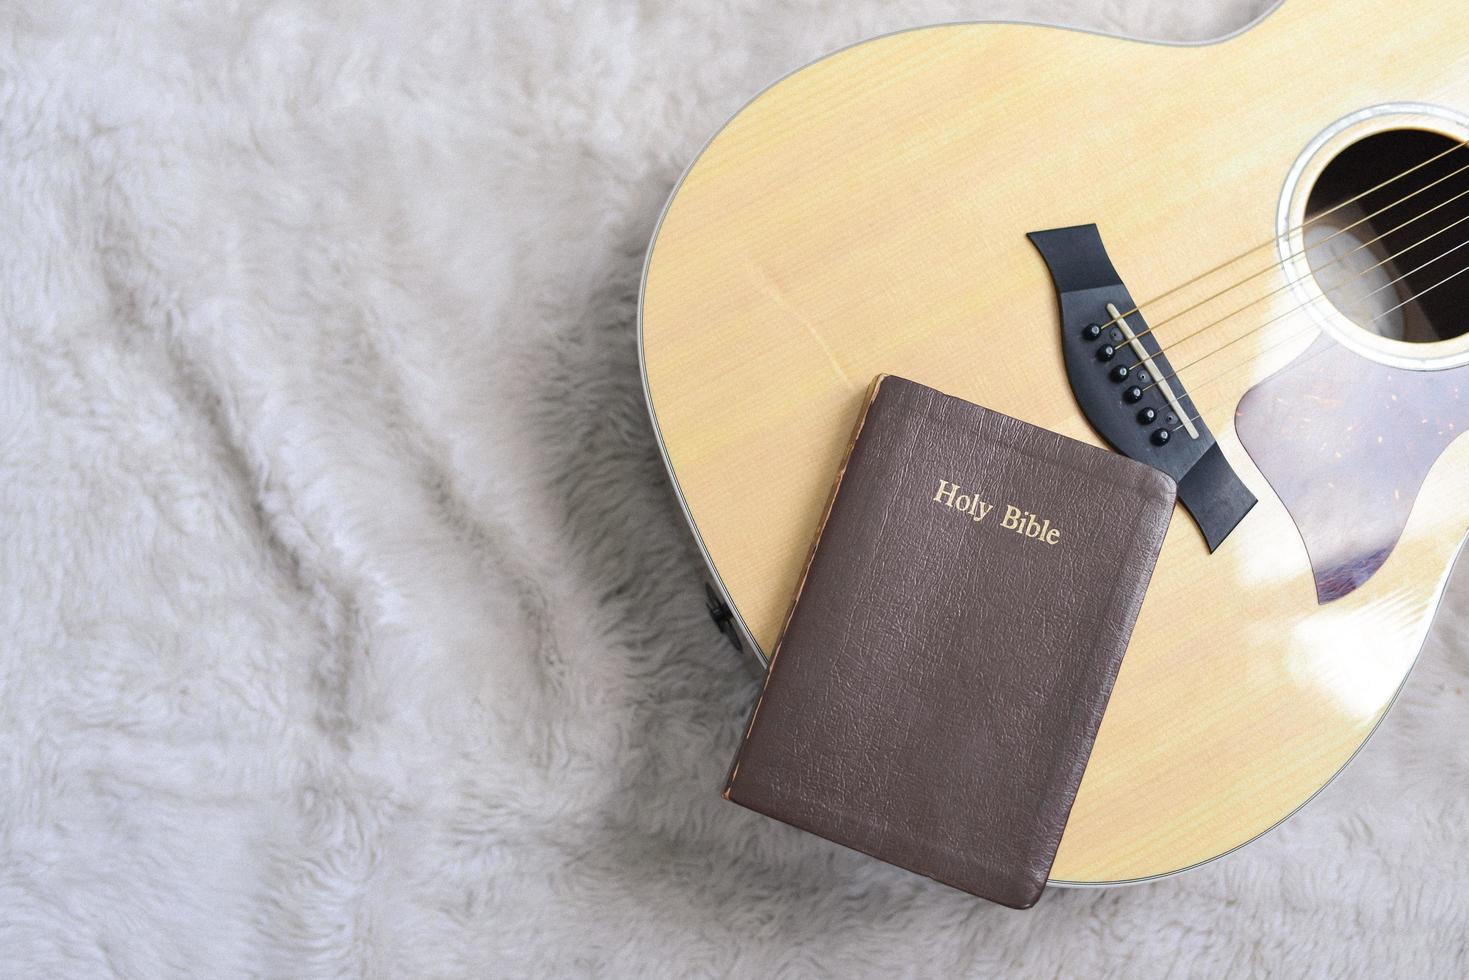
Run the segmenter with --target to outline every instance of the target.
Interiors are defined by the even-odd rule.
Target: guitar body
[[[1107,444],[1079,408],[1063,362],[1056,284],[1026,233],[1093,223],[1229,464],[1258,501],[1213,552],[1187,511],[1175,515],[1051,875],[1056,882],[1115,883],[1166,875],[1212,859],[1261,835],[1311,798],[1352,758],[1384,715],[1416,658],[1469,521],[1469,444],[1460,439],[1459,385],[1469,392],[1469,337],[1413,342],[1379,338],[1319,299],[1297,247],[1312,184],[1343,149],[1378,132],[1408,128],[1469,141],[1469,22],[1425,1],[1290,0],[1248,30],[1210,46],[1164,46],[1034,26],[974,24],[919,29],[858,44],[786,77],[751,102],[704,149],[669,202],[649,253],[639,317],[646,392],[671,475],[716,580],[746,637],[767,654],[774,645],[868,382],[888,371],[1090,443]],[[1259,271],[1241,290],[1189,311],[1187,307]],[[1256,296],[1248,313],[1210,325]]]

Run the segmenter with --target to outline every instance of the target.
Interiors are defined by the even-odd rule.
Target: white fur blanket
[[[1352,769],[1291,823],[1240,853],[1178,878],[1116,891],[1053,891],[1034,912],[1014,914],[764,820],[717,798],[754,683],[704,615],[699,565],[668,487],[641,400],[633,311],[642,254],[664,197],[708,134],[772,77],[851,40],[917,23],[970,18],[1038,19],[1150,37],[1205,38],[1245,24],[1260,0],[795,0],[392,4],[381,0],[250,0],[218,5],[132,0],[104,5],[35,2],[0,7],[0,493],[4,513],[0,621],[0,973],[6,976],[923,975],[1465,975],[1469,731],[1469,589],[1458,590],[1398,707]]]

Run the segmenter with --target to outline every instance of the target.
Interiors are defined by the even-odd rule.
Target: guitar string
[[[1272,317],[1173,371],[1160,380],[1171,380],[1176,378],[1181,371],[1187,370],[1220,353],[1227,348],[1257,333],[1266,327],[1288,316],[1299,312],[1324,298],[1329,298],[1330,293],[1356,280],[1359,276],[1344,281],[1320,292],[1315,296]],[[1435,283],[1416,294],[1411,295],[1404,301],[1370,318],[1366,325],[1371,324],[1464,273],[1469,271],[1468,265],[1445,279]],[[1416,269],[1397,278],[1366,294],[1370,296],[1418,271],[1443,257],[1439,256]],[[1273,348],[1258,352],[1229,370],[1234,370],[1265,355]],[[1155,381],[1142,390],[1146,391],[1157,385]],[[1449,251],[1454,251],[1469,243],[1465,242]],[[1300,334],[1291,335],[1300,336],[1315,328],[1309,328]],[[1189,391],[1197,390],[1191,383]]]
[[[1312,278],[1323,269],[1332,267],[1458,199],[1469,196],[1469,188],[1434,207],[1362,243],[1314,270],[1310,270],[1297,278],[1291,279],[1190,333],[1161,345],[1157,353],[1161,354],[1201,334],[1234,318],[1254,306],[1292,286]],[[1364,275],[1389,262],[1404,255],[1462,223],[1469,220],[1469,213],[1416,241],[1374,265],[1361,270],[1358,275]],[[1338,235],[1334,234],[1304,249],[1301,254],[1320,248]],[[1139,340],[1156,330],[1156,325],[1133,335]],[[1273,271],[1277,266],[1263,271]],[[1218,298],[1222,293],[1210,298]]]
[[[1378,184],[1349,198],[1317,215],[1310,217],[1295,228],[1291,228],[1286,230],[1284,237],[1288,239],[1293,235],[1303,231],[1313,222],[1317,222],[1351,204],[1355,203],[1373,192],[1381,190],[1391,184],[1395,184],[1410,173],[1413,173],[1432,163],[1436,162],[1456,150],[1461,150],[1469,144],[1469,139],[1455,144],[1440,153],[1436,153],[1432,156],[1422,162],[1410,167]],[[1125,311],[1121,315],[1103,324],[1103,329],[1107,328],[1123,317],[1131,316],[1131,314],[1141,312],[1141,307],[1148,306],[1152,306],[1170,295],[1189,287],[1194,284],[1208,278],[1217,272],[1221,272],[1241,260],[1253,255],[1262,248],[1268,247],[1268,245],[1274,245],[1280,238],[1278,234],[1277,237],[1267,239],[1259,244],[1253,245],[1230,259],[1226,259],[1212,268],[1200,273],[1193,278],[1174,287],[1165,292],[1161,292],[1146,303],[1139,303],[1130,310]],[[1403,202],[1407,198],[1400,198],[1388,207],[1392,207]],[[1262,275],[1272,269],[1273,266],[1264,268],[1258,275]],[[1461,172],[1457,169],[1455,173]],[[1247,278],[1245,282],[1250,282]]]
[[[1292,253],[1280,261],[1285,262],[1302,256],[1312,249],[1319,248],[1328,242],[1370,220],[1398,207],[1412,198],[1456,176],[1469,170],[1469,163],[1465,166],[1377,210],[1366,215],[1336,231],[1321,241]],[[1153,324],[1136,336],[1140,338],[1152,333],[1163,325],[1177,320],[1185,315],[1218,299],[1254,280],[1276,269],[1280,263],[1275,263],[1262,269],[1239,281]],[[1373,243],[1430,214],[1434,211],[1459,198],[1469,194],[1468,188],[1464,192],[1426,211],[1373,239],[1365,243],[1361,248]],[[1300,226],[1298,230],[1304,230],[1306,226],[1339,209],[1341,204],[1329,211],[1316,216]],[[1122,312],[1119,316],[1102,325],[1103,329],[1132,314]],[[1143,305],[1153,305],[1151,301],[1149,304],[1140,304],[1131,312],[1140,312]],[[1293,232],[1288,232],[1284,237],[1288,241]],[[1257,299],[1250,304],[1246,304],[1241,310],[1261,300]]]
[[[1291,286],[1313,278],[1319,270],[1308,270],[1306,274],[1291,280],[1225,315],[1185,335],[1160,346],[1154,357],[1161,355],[1202,334],[1233,319],[1251,307]],[[1398,259],[1439,235],[1469,220],[1469,213],[1462,217],[1362,270],[1332,288],[1337,288],[1362,277],[1388,263]],[[1469,188],[1428,210],[1361,244],[1321,267],[1328,268],[1335,265],[1392,234],[1455,201],[1469,195]],[[1236,340],[1248,335],[1304,307],[1315,300],[1308,300],[1276,315],[1243,334]],[[1164,381],[1174,378],[1181,370],[1210,356],[1206,354],[1143,387],[1144,393]],[[1325,244],[1329,238],[1307,248],[1308,252]],[[1221,350],[1234,342],[1232,340],[1214,350]],[[1140,360],[1128,367],[1138,367]],[[1148,332],[1144,332],[1135,335],[1140,338]],[[1442,258],[1442,254],[1427,264]],[[1419,270],[1414,268],[1408,275]]]
[[[1298,312],[1325,298],[1330,300],[1331,294],[1360,279],[1369,269],[1318,292],[1315,296],[1238,336],[1178,368],[1169,378],[1207,360],[1233,344],[1243,340],[1286,315]],[[1469,246],[1468,238],[1391,280],[1385,282],[1364,294],[1361,299],[1365,300],[1431,266],[1456,251]],[[1255,353],[1248,359],[1205,381],[1188,386],[1191,393],[1243,366],[1262,357],[1283,344],[1317,330],[1314,326],[1308,326],[1305,330],[1293,332],[1279,344],[1273,345]],[[1406,305],[1447,281],[1469,270],[1467,266],[1454,275],[1433,285],[1369,319],[1368,325]],[[1393,255],[1372,267],[1376,268],[1391,260]],[[1194,421],[1196,417],[1191,417],[1189,421]]]
[[[1422,162],[1409,167],[1402,172],[1392,176],[1360,193],[1348,198],[1340,203],[1323,212],[1311,217],[1293,228],[1288,228],[1283,235],[1275,235],[1275,237],[1267,239],[1259,244],[1253,245],[1230,259],[1226,259],[1222,262],[1200,273],[1187,281],[1181,283],[1164,292],[1159,292],[1159,294],[1144,303],[1139,303],[1130,310],[1126,310],[1119,316],[1117,316],[1102,325],[1103,330],[1107,328],[1125,317],[1131,316],[1135,313],[1139,313],[1145,307],[1153,306],[1166,298],[1191,286],[1208,278],[1216,273],[1221,272],[1241,260],[1253,255],[1262,248],[1270,247],[1268,245],[1273,245],[1283,237],[1289,239],[1305,229],[1313,223],[1335,213],[1342,209],[1361,200],[1367,195],[1371,194],[1399,181],[1411,173],[1417,172],[1430,163],[1436,162],[1456,150],[1461,150],[1469,144],[1469,140],[1463,140],[1432,156]],[[1273,264],[1236,284],[1232,288],[1238,287],[1249,281],[1263,275],[1267,272],[1275,267]],[[1395,207],[1422,191],[1428,190],[1433,184],[1414,192],[1406,197],[1402,197],[1387,206],[1388,207]],[[1464,166],[1447,176],[1453,176],[1457,173],[1463,173]],[[1440,181],[1435,181],[1435,183],[1440,182],[1448,178],[1441,178]],[[1297,256],[1290,256],[1291,259]],[[1228,292],[1227,288],[1224,292]],[[1187,313],[1186,309],[1183,313]]]
[[[1197,408],[1198,402],[1193,393],[1228,377],[1238,370],[1263,359],[1270,354],[1312,334],[1320,334],[1320,329],[1313,324],[1308,324],[1305,328],[1294,331],[1267,347],[1253,354],[1243,361],[1213,375],[1196,385],[1191,385],[1188,395]],[[1194,422],[1200,421],[1205,413],[1201,408],[1196,414],[1189,417],[1189,421]],[[1179,423],[1172,431],[1183,428],[1183,424]]]
[[[1101,325],[1103,329],[1141,311],[1143,307],[1156,305],[1159,301],[1209,277],[1260,250],[1274,245],[1283,238],[1288,241],[1294,235],[1340,210],[1469,145],[1466,139],[1304,221],[1299,225],[1258,244],[1172,288],[1120,314]],[[1192,361],[1163,378],[1149,384],[1145,391],[1220,352],[1225,348],[1257,332],[1286,315],[1299,311],[1370,272],[1401,256],[1468,219],[1466,215],[1368,268],[1272,318]],[[1363,223],[1403,203],[1469,169],[1466,165],[1414,191],[1338,230],[1322,241],[1306,247],[1286,257],[1285,261],[1302,256]],[[1196,385],[1191,385],[1187,397],[1193,400],[1192,393],[1227,376],[1236,370],[1316,330],[1309,326],[1256,353],[1246,361],[1225,370]],[[1151,333],[1164,323],[1171,322],[1208,303],[1279,267],[1280,263],[1272,262],[1270,266],[1148,327],[1138,338]],[[1303,276],[1259,297],[1230,314],[1170,343],[1169,347],[1176,346],[1232,318],[1242,311],[1307,277]],[[1462,192],[1337,258],[1327,265],[1334,265],[1353,254],[1469,193]],[[1469,271],[1468,266],[1369,319],[1370,324]],[[1467,240],[1415,268],[1371,291],[1369,297],[1438,261],[1454,251],[1469,244]],[[1188,422],[1201,421],[1204,412],[1200,411],[1188,418]],[[1181,422],[1170,431],[1178,431],[1188,423]],[[1160,346],[1159,355],[1168,348]]]
[[[1439,280],[1415,294],[1409,296],[1394,306],[1384,309],[1368,319],[1362,326],[1369,326],[1384,317],[1402,308],[1455,279],[1469,272],[1469,264],[1455,272]],[[1318,328],[1309,327],[1303,330],[1294,332],[1282,341],[1252,355],[1245,361],[1216,375],[1209,380],[1200,384],[1199,388],[1225,377],[1233,371],[1261,358],[1266,354],[1293,340],[1315,331],[1319,332]],[[1296,312],[1328,296],[1329,291],[1324,291],[1299,306],[1287,312]],[[1370,296],[1412,274],[1411,272],[1397,279],[1384,284],[1366,295]],[[1230,341],[1231,344],[1255,333],[1269,322],[1267,322]],[[1190,363],[1197,364],[1223,349],[1221,347]],[[1198,421],[1202,416],[1202,411],[1188,418],[1189,422]],[[1349,280],[1332,287],[1332,290],[1338,289],[1354,280]],[[1188,397],[1193,400],[1192,390],[1197,390],[1191,386]],[[1456,249],[1469,244],[1469,240],[1454,248]],[[1173,431],[1184,426],[1181,422]]]

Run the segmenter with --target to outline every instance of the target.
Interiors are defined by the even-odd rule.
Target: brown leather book
[[[1154,468],[887,374],[873,383],[725,790],[725,798],[859,851],[1009,907],[1030,908],[1042,892],[1172,513],[1177,486]]]

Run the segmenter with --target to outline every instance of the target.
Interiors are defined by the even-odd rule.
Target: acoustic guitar
[[[1053,882],[1102,884],[1150,879],[1199,865],[1257,838],[1302,806],[1348,763],[1380,722],[1414,663],[1469,521],[1469,339],[1469,20],[1426,0],[1289,0],[1248,29],[1211,45],[1160,45],[1020,24],[959,24],[917,29],[857,44],[797,71],[762,92],[713,137],[678,184],[649,247],[640,304],[640,342],[647,399],[668,468],[737,637],[760,657],[774,644],[867,384],[887,371],[1153,464],[1178,480],[1180,501],[1055,862]]]

